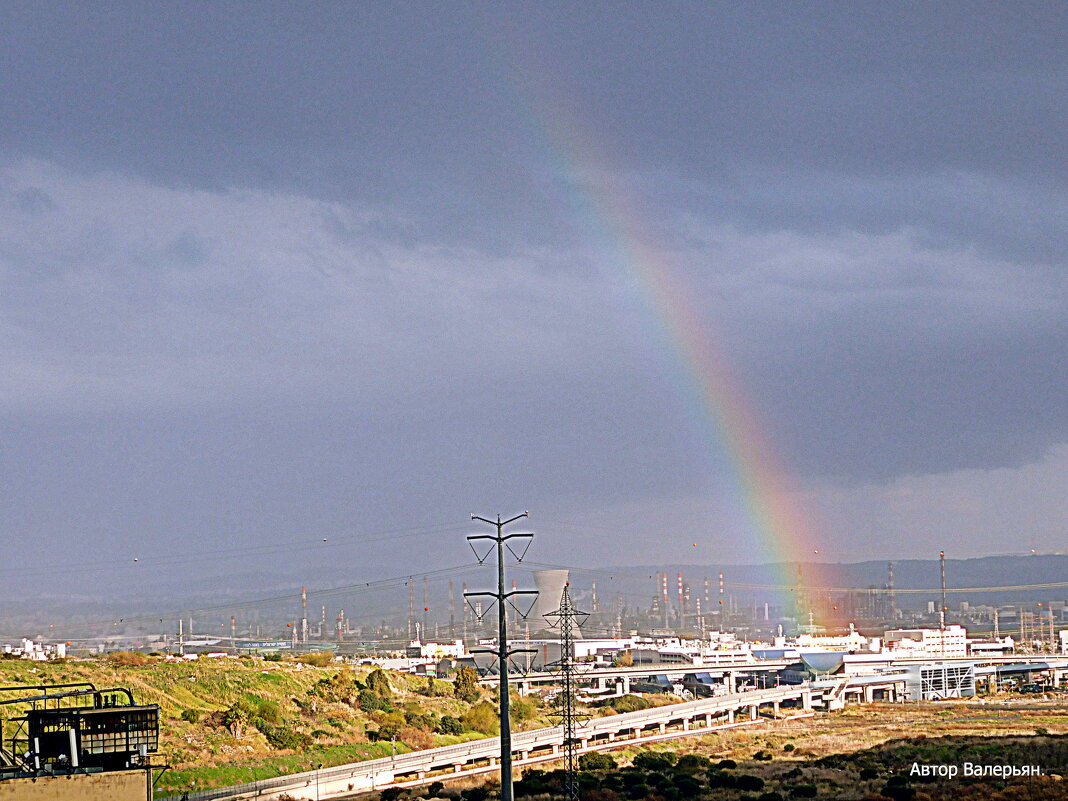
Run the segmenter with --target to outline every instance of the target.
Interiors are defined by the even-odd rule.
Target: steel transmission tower
[[[510,698],[508,682],[509,657],[529,649],[509,650],[508,644],[506,604],[510,604],[513,597],[523,595],[536,596],[536,591],[526,590],[505,591],[505,547],[521,562],[534,535],[530,533],[517,533],[505,535],[503,531],[504,527],[529,514],[525,512],[503,521],[498,514],[496,521],[473,515],[471,520],[477,520],[496,527],[496,535],[469,535],[467,539],[481,565],[495,548],[497,559],[497,592],[465,592],[465,603],[467,597],[487,597],[496,601],[498,614],[498,646],[495,652],[499,663],[500,689],[500,742],[501,746],[500,765],[501,801],[513,801],[512,766],[510,714]],[[495,547],[481,557],[473,544],[484,539],[493,542]],[[519,554],[507,543],[516,539],[526,539],[527,545]],[[479,649],[471,649],[474,654]]]
[[[556,622],[550,625],[559,629],[561,641],[560,659],[554,665],[561,679],[563,701],[558,713],[564,732],[565,792],[569,801],[578,801],[577,762],[575,752],[577,740],[575,734],[576,726],[587,718],[577,715],[575,707],[576,665],[574,643],[574,631],[582,624],[575,619],[581,617],[583,623],[589,614],[575,610],[569,592],[569,582],[563,588],[560,606],[557,611],[545,614],[545,618],[556,617]]]

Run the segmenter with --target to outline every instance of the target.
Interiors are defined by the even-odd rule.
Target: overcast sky
[[[541,560],[589,565],[763,559],[777,555],[745,511],[718,422],[692,394],[693,376],[642,285],[626,239],[644,241],[684,291],[701,331],[728,362],[828,560],[1062,550],[1068,525],[1068,228],[1068,6],[1062,3],[678,4],[70,3],[0,5],[0,520],[6,563],[40,567],[57,560],[163,566],[168,555],[294,542],[374,540],[329,556],[363,574],[394,574],[462,560],[467,516],[530,509]],[[635,212],[625,231],[604,219],[602,200],[622,197]],[[434,535],[384,543],[380,533],[419,525]]]

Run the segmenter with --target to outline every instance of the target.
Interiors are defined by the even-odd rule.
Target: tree
[[[376,669],[369,674],[366,681],[366,688],[384,699],[389,699],[393,696],[393,691],[387,676],[384,671],[380,669]]]
[[[473,704],[478,701],[481,696],[481,691],[478,682],[478,674],[474,669],[468,666],[463,666],[458,671],[453,683],[453,690],[454,696],[467,703]]]

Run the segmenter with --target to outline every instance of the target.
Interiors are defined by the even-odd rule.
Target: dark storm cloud
[[[704,525],[744,537],[712,418],[690,396],[691,377],[644,296],[626,250],[610,236],[588,195],[619,191],[633,198],[639,236],[655,244],[730,357],[781,451],[836,526],[830,536],[864,549],[864,503],[893,509],[900,481],[931,481],[908,489],[946,530],[969,529],[970,487],[1015,486],[1037,468],[1050,486],[1064,469],[1058,445],[1068,439],[1065,253],[1068,10],[1061,4],[780,6],[454,5],[435,15],[425,6],[237,4],[4,7],[0,11],[0,321],[5,481],[4,516],[24,539],[98,547],[192,530],[207,544],[220,529],[242,541],[383,519],[400,507],[434,509],[451,519],[491,502],[605,514],[640,562],[654,527],[667,534]],[[569,144],[584,137],[604,157],[609,189],[584,162],[568,162]],[[968,502],[938,507],[939,487]],[[1052,538],[1060,511],[1039,511]],[[916,517],[887,512],[902,527]],[[588,557],[584,539],[568,555]]]

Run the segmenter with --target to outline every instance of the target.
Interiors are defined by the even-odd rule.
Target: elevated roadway
[[[487,738],[457,745],[407,753],[396,756],[310,771],[247,784],[189,794],[188,801],[242,801],[249,799],[280,801],[283,795],[302,801],[338,799],[392,785],[410,786],[432,782],[442,776],[470,775],[495,770],[500,751],[500,738]],[[727,695],[593,719],[577,731],[580,750],[587,751],[612,748],[624,743],[639,743],[699,734],[732,726],[751,725],[765,717],[780,717],[786,708],[797,714],[811,714],[815,691],[806,684]],[[560,726],[513,734],[513,763],[519,766],[558,759],[565,739]]]

